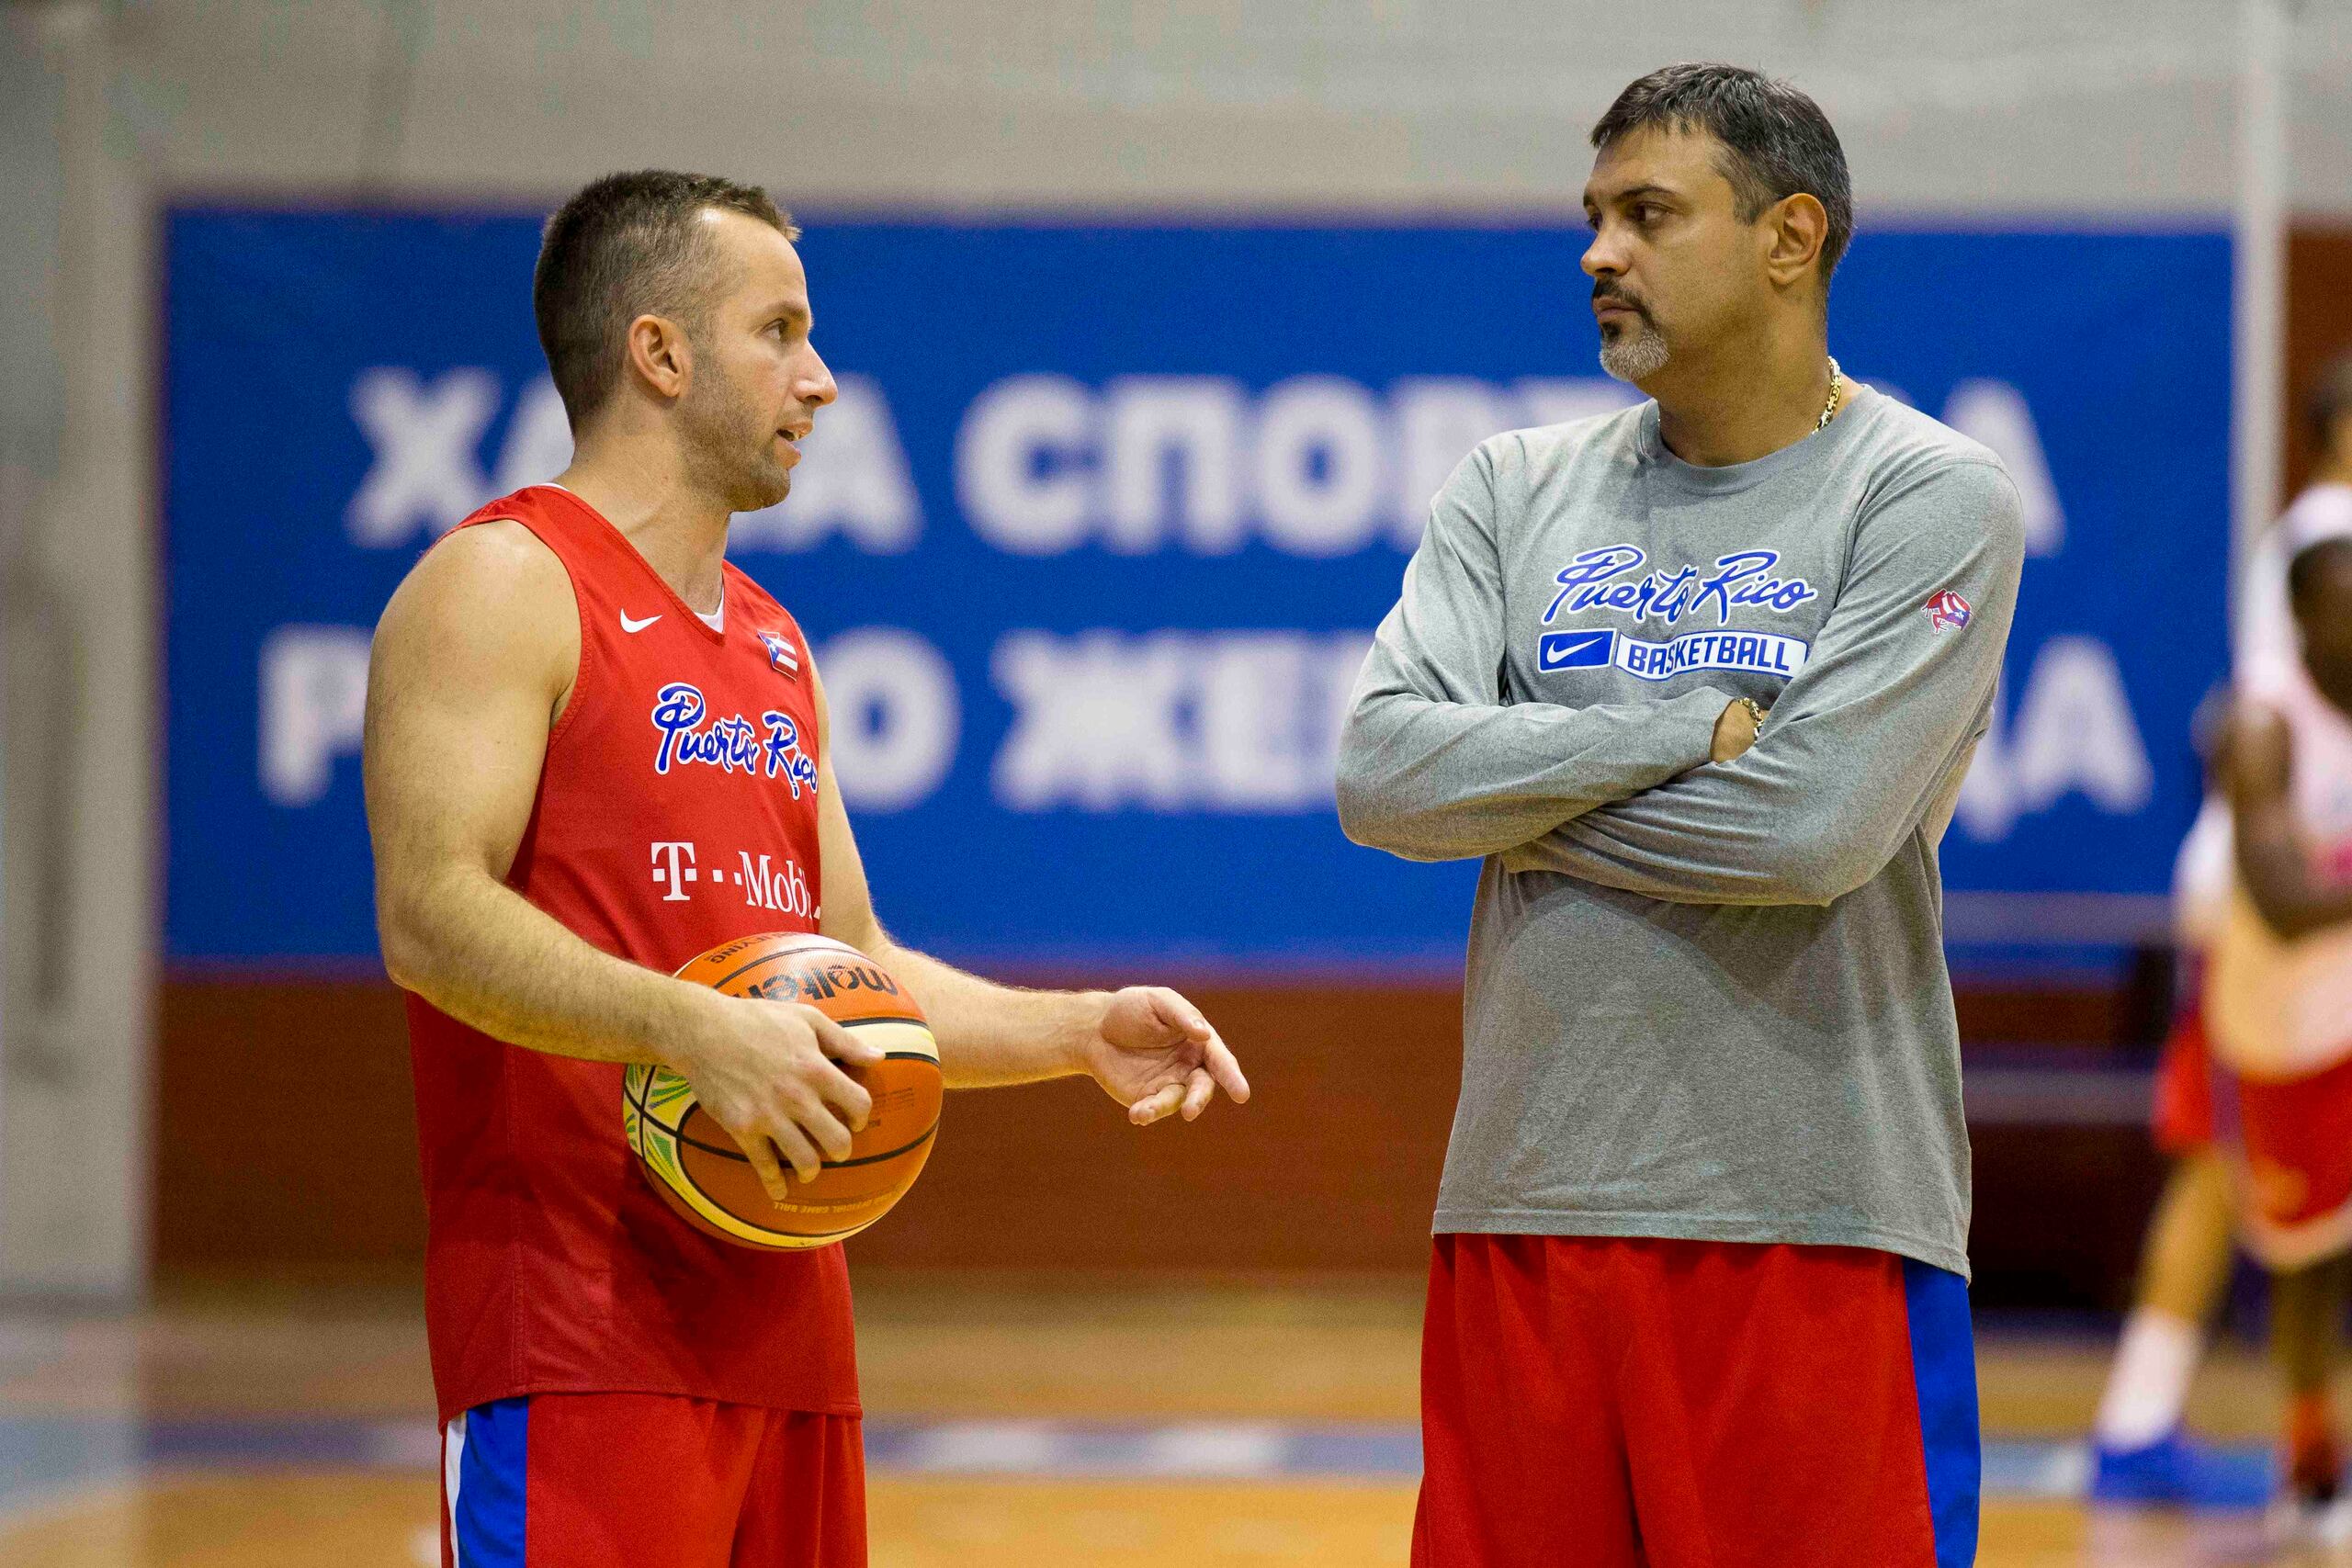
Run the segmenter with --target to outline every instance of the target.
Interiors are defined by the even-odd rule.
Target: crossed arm
[[[377,630],[370,668],[364,765],[381,947],[390,977],[458,1020],[514,1045],[592,1062],[662,1062],[684,1075],[781,1201],[786,1164],[810,1179],[824,1157],[843,1158],[871,1108],[865,1090],[836,1064],[870,1065],[878,1054],[811,1007],[730,998],[601,952],[506,885],[535,797],[550,728],[571,697],[580,634],[571,585],[560,561],[518,523],[491,523],[462,531],[430,551],[394,596]],[[876,921],[826,745],[820,760],[823,933],[863,948],[907,985],[930,1016],[951,1087],[1009,1084],[1081,1073],[1092,1075],[1140,1126],[1171,1114],[1197,1117],[1219,1086],[1238,1102],[1250,1089],[1230,1051],[1189,1000],[1160,987],[1089,993],[1030,992],[989,984],[893,942]]]
[[[2014,604],[2023,547],[2016,493],[1996,467],[1958,459],[1915,477],[1878,499],[1860,527],[1838,601],[1755,746],[1727,761],[1711,761],[1698,727],[1722,696],[1703,689],[1658,702],[1572,709],[1501,702],[1502,604],[1493,527],[1494,495],[1481,449],[1442,493],[1401,602],[1380,629],[1342,739],[1340,796],[1343,827],[1358,840],[1420,860],[1496,853],[1508,871],[1545,870],[1672,902],[1825,905],[1871,879],[1923,823],[1939,833],[1952,808],[1962,767],[1984,725]],[[1949,587],[1974,607],[1967,627],[1936,628],[1924,606]]]

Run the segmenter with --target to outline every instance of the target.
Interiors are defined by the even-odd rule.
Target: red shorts
[[[2152,1120],[2154,1141],[2160,1151],[2174,1157],[2188,1155],[2211,1145],[2215,1138],[2211,1055],[2203,1020],[2201,999],[2193,996],[2177,1014],[2160,1050],[2156,1070]]]
[[[600,1393],[519,1396],[467,1411],[443,1427],[442,1563],[451,1568],[865,1568],[866,1551],[861,1424],[857,1417],[797,1413],[656,1394]]]
[[[2261,1081],[2222,1071],[2214,1075],[2223,1102],[2222,1122],[2235,1130],[2231,1146],[2240,1171],[2240,1220],[2249,1251],[2270,1269],[2298,1268],[2341,1252],[2352,1244],[2352,1059],[2307,1077],[2283,1081]]]
[[[1465,1234],[1437,1237],[1423,1347],[1424,1478],[1411,1557],[1416,1568],[1960,1568],[1974,1561],[1979,1477],[1974,1370],[1965,1285],[1958,1276],[1886,1253],[1856,1248]]]

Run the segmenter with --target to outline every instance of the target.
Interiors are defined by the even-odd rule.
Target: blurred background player
[[[2104,1502],[2222,1503],[2243,1500],[2244,1488],[2230,1470],[2212,1464],[2186,1436],[2182,1418],[2207,1325],[2229,1281],[2234,1220],[2229,1164],[2214,1142],[2212,1079],[2205,1007],[2205,970],[2226,923],[2235,875],[2223,730],[2211,726],[2213,789],[2181,850],[2176,878],[2176,933],[2182,976],[2181,1003],[2160,1055],[2154,1106],[2154,1137],[2174,1163],[2149,1227],[2134,1307],[2125,1325],[2094,1428],[2093,1497]],[[2352,537],[2352,355],[2326,366],[2304,412],[2313,461],[2310,485],[2256,544],[2242,568],[2232,656],[2239,687],[2256,698],[2306,687],[2301,644],[2288,596],[2288,563],[2295,552],[2321,539]],[[2274,1302],[2274,1343],[2301,1346],[2324,1322],[2291,1285],[2285,1303]],[[2304,1472],[2329,1469],[2312,1425],[2312,1442],[2290,1446]],[[2308,1349],[2289,1358],[2299,1367],[2315,1363]]]
[[[2228,920],[2214,955],[2209,1009],[2215,1053],[2224,1069],[2224,1123],[2233,1116],[2240,1211],[2246,1245],[2276,1276],[2273,1343],[2290,1393],[2287,1475],[2293,1500],[2309,1506],[2333,1503],[2340,1487],[2341,1449],[2327,1392],[2352,1269],[2352,538],[2337,536],[2301,546],[2288,564],[2289,597],[2302,658],[2264,688],[2250,687],[2233,714],[2228,755],[2236,877]]]
[[[652,172],[608,176],[578,192],[548,223],[533,289],[541,341],[576,440],[560,479],[492,502],[425,556],[383,613],[370,673],[366,771],[385,964],[409,998],[429,1221],[427,1315],[444,1436],[445,1563],[856,1566],[865,1561],[862,1445],[846,1268],[839,1247],[766,1254],[705,1236],[664,1211],[620,1137],[622,1064],[669,1064],[742,1147],[775,1200],[847,1152],[871,1102],[840,1066],[879,1057],[809,1006],[729,998],[668,974],[707,948],[756,931],[818,929],[881,962],[923,1005],[949,1085],[972,1088],[1089,1073],[1139,1122],[1201,1113],[1216,1087],[1246,1099],[1240,1069],[1199,1011],[1174,991],[1042,992],[998,987],[894,942],[877,923],[831,763],[831,726],[806,639],[792,616],[724,558],[730,517],[782,500],[805,437],[837,388],[817,351],[797,230],[762,189],[707,176]],[[786,900],[726,878],[737,854],[798,869]]]
[[[1959,1565],[1974,1558],[1979,1476],[1966,1259],[1968,1160],[1952,998],[1940,939],[1937,850],[1989,711],[2021,572],[2018,494],[1991,452],[1841,374],[1826,344],[1829,280],[1853,227],[1845,154],[1813,99],[1747,69],[1692,63],[1634,81],[1594,128],[1586,256],[1606,368],[1654,400],[1611,417],[1488,439],[1448,481],[1359,683],[1341,748],[1339,804],[1351,838],[1417,860],[1485,856],[1469,944],[1464,1077],[1439,1202],[1423,1352],[1425,1473],[1413,1553],[1423,1568],[1553,1564]]]
[[[2218,930],[2228,883],[2229,832],[2226,806],[2211,795],[2181,848],[2175,877],[2175,936],[2178,967],[2176,1013],[2158,1056],[2152,1120],[2154,1142],[2172,1163],[2149,1224],[2133,1304],[2126,1321],[2094,1425],[2091,1495],[2100,1502],[2185,1504],[2217,1501],[2230,1480],[2187,1436],[2181,1421],[2207,1325],[2227,1285],[2233,1256],[2233,1220],[2229,1166],[2215,1143],[2211,1056],[2204,1015],[2203,967]],[[2205,739],[2218,787],[2221,738],[2218,715]]]

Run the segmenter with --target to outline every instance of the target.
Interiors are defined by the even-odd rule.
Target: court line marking
[[[165,1472],[133,1471],[36,1487],[16,1494],[0,1493],[0,1528],[13,1532],[64,1520],[79,1514],[115,1506],[129,1506],[142,1495],[148,1483]]]
[[[865,1428],[867,1468],[880,1477],[967,1476],[1029,1480],[1121,1479],[1407,1483],[1420,1476],[1419,1434],[1412,1425],[1250,1421],[1109,1422],[1007,1419],[988,1421],[870,1422]],[[102,1504],[160,1476],[274,1469],[388,1471],[434,1474],[441,1456],[437,1429],[431,1422],[320,1419],[138,1422],[130,1418],[0,1419],[0,1450],[39,1453],[44,1438],[71,1437],[65,1451],[47,1454],[61,1469],[25,1487],[0,1486],[0,1521],[12,1526]],[[1984,1494],[1988,1499],[2066,1501],[2083,1497],[2090,1472],[2087,1450],[2080,1441],[1993,1439],[1984,1444]],[[2259,1444],[2216,1449],[2240,1464],[2267,1463],[2269,1450]]]

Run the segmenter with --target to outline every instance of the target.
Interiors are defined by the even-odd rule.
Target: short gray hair
[[[1848,165],[1836,132],[1815,101],[1792,85],[1743,67],[1720,63],[1689,62],[1667,66],[1639,78],[1625,87],[1591,130],[1591,145],[1600,150],[1639,129],[1703,130],[1722,144],[1726,155],[1719,167],[1733,188],[1741,221],[1753,222],[1769,205],[1800,192],[1812,195],[1822,203],[1828,223],[1819,256],[1824,290],[1854,232],[1853,208]]]

